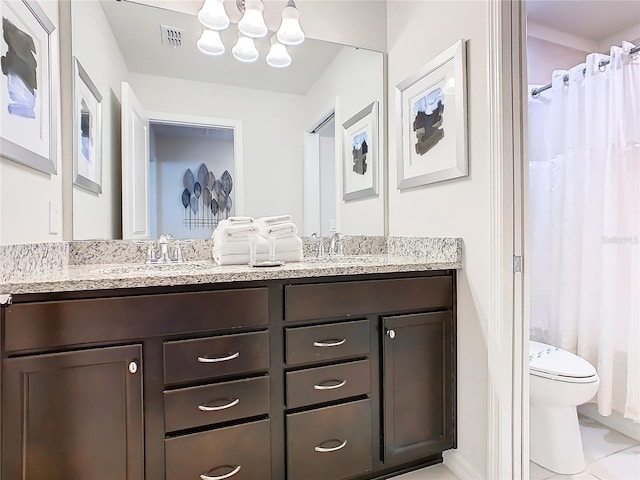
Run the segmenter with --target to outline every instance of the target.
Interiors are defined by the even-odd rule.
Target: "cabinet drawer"
[[[437,308],[449,308],[453,305],[452,276],[441,276],[349,282],[339,282],[304,285],[290,285],[285,287],[285,321],[296,321],[353,316],[389,312],[417,310]]]
[[[268,332],[249,333],[180,341],[165,342],[164,347],[164,376],[166,384],[171,384],[234,374],[245,373],[267,370],[269,365],[269,343]]]
[[[345,322],[334,324],[307,327],[289,328],[285,329],[286,333],[286,364],[291,365],[330,360],[368,354],[370,350],[370,324],[368,320]]]
[[[268,413],[270,408],[269,377],[259,377],[261,378],[246,379],[210,385],[187,388],[166,392],[164,396],[165,414],[165,430],[168,432],[244,418]]]
[[[269,419],[261,421],[188,435],[166,439],[165,444],[166,480],[199,480],[203,474],[212,477],[232,478],[234,480],[255,480],[271,478],[271,463],[270,434]],[[232,476],[224,477],[236,470],[238,472]]]
[[[307,412],[287,415],[287,452],[288,480],[337,480],[372,470],[371,419],[371,411],[370,400],[363,400],[346,404],[323,408]]]
[[[190,333],[268,325],[269,300],[267,288],[248,288],[244,289],[202,292],[103,298],[99,299],[73,300],[10,305],[6,310],[4,343],[6,352],[40,349],[97,342],[107,342],[176,334]]]
[[[286,395],[288,408],[295,408],[370,393],[371,384],[370,377],[370,360],[363,360],[344,364],[313,368],[300,371],[286,373]]]

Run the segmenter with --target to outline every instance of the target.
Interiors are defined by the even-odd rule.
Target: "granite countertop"
[[[192,261],[176,264],[145,264],[141,261],[134,262],[110,255],[105,256],[104,248],[113,248],[111,244],[92,245],[82,244],[77,250],[87,249],[92,253],[85,253],[83,261],[55,263],[46,268],[26,268],[14,259],[12,273],[1,280],[0,294],[52,293],[56,292],[188,285],[244,281],[255,281],[349,275],[423,271],[462,268],[462,239],[438,238],[398,238],[386,239],[382,248],[361,247],[367,242],[359,241],[346,256],[317,259],[305,250],[305,261],[288,263],[277,267],[251,267],[247,265],[218,266],[212,260]],[[43,258],[40,244],[36,247],[22,248],[24,264],[28,258]],[[95,263],[95,252],[99,250],[101,258],[109,258],[121,263]],[[48,251],[60,245],[44,245]],[[17,250],[13,247],[10,253],[15,257]],[[115,245],[121,250],[122,246]]]
[[[312,259],[300,262],[295,262],[276,267],[252,267],[243,265],[225,266],[217,266],[212,261],[190,262],[166,265],[126,264],[81,265],[71,266],[45,274],[26,276],[18,281],[3,284],[3,290],[12,294],[111,289],[183,285],[296,278],[420,271],[461,268],[460,262],[426,262],[424,258],[410,257],[390,257],[386,255],[360,255],[358,256],[321,260]]]

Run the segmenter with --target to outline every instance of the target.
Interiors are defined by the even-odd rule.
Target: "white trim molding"
[[[523,192],[515,184],[520,181],[521,169],[514,167],[522,161],[522,139],[521,80],[515,73],[522,70],[522,45],[524,41],[522,3],[488,0],[489,29],[488,34],[488,95],[490,110],[490,137],[491,253],[491,299],[489,315],[488,342],[489,402],[487,452],[487,478],[494,480],[524,478],[528,476],[528,456],[523,447],[523,440],[528,434],[522,405],[529,400],[523,398],[523,346],[521,278],[514,275],[513,258],[520,249],[521,235],[515,233],[521,223],[521,211],[515,211],[522,203],[515,198]]]

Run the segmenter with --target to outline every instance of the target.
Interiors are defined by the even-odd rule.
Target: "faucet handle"
[[[149,264],[153,263],[157,263],[158,260],[157,255],[157,251],[153,243],[149,243],[148,249],[147,250],[147,254],[146,263]]]
[[[173,257],[170,259],[174,262],[182,263],[183,262],[183,258],[182,253],[180,242],[176,240],[174,243],[174,248]]]
[[[317,240],[318,244],[317,252],[316,257],[321,259],[324,255],[324,243],[322,237],[316,232],[311,233],[311,238]]]

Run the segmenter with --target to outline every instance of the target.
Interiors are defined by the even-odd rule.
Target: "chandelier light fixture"
[[[231,50],[234,57],[239,61],[245,63],[255,62],[260,57],[254,40],[266,37],[269,31],[263,16],[264,5],[262,0],[236,0],[236,7],[243,13],[238,25],[238,40]],[[282,19],[279,29],[270,39],[271,46],[266,58],[267,63],[274,68],[284,68],[290,65],[292,61],[286,46],[300,45],[306,37],[299,23],[299,13],[293,0],[288,1],[281,14]],[[223,55],[226,50],[219,33],[225,30],[232,24],[225,9],[224,0],[205,0],[197,15],[200,22],[204,28],[201,36],[197,42],[197,47],[202,53],[213,56]]]

